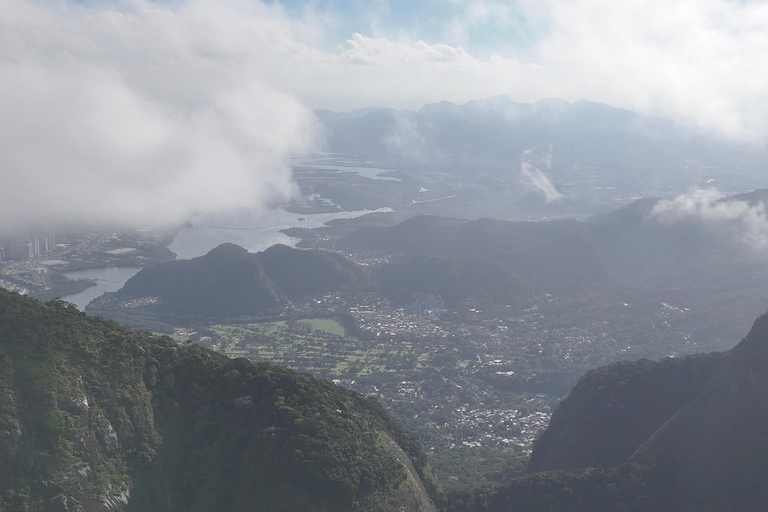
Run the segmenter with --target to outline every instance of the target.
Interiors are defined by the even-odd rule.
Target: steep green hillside
[[[413,300],[413,296],[418,293],[440,295],[449,303],[457,303],[470,298],[499,304],[510,303],[530,293],[530,286],[498,263],[484,258],[440,257],[415,256],[402,263],[390,263],[373,270],[384,293],[398,302],[409,302]]]
[[[486,258],[446,257],[413,257],[404,262],[362,267],[339,253],[322,250],[301,250],[282,245],[275,245],[262,252],[253,254],[234,244],[223,244],[202,257],[165,263],[144,269],[130,279],[118,293],[103,296],[89,306],[89,311],[127,323],[153,329],[151,322],[154,316],[172,324],[174,316],[216,317],[263,316],[283,312],[283,298],[293,299],[331,291],[359,291],[380,292],[399,303],[411,302],[415,294],[441,295],[447,302],[455,304],[467,299],[507,304],[531,293],[530,285],[498,262]],[[139,297],[159,297],[162,301],[155,306],[135,310],[119,306],[122,302]],[[138,321],[133,315],[143,315]]]
[[[641,445],[682,407],[696,397],[712,377],[722,366],[725,357],[721,352],[676,358],[670,358],[657,362],[646,360],[620,362],[593,370],[582,377],[570,393],[558,406],[547,429],[534,445],[534,451],[528,465],[528,472],[534,472],[592,467],[616,467],[628,460]]]
[[[0,510],[69,511],[257,511],[266,510],[349,511],[433,510],[419,475],[424,475],[425,456],[413,439],[397,427],[378,403],[328,383],[279,367],[231,359],[197,347],[180,347],[168,338],[135,332],[103,319],[85,316],[67,303],[44,304],[0,290]]]
[[[728,353],[723,366],[695,399],[681,409],[653,435],[631,460],[641,464],[655,463],[663,465],[680,500],[678,510],[687,512],[754,511],[764,510],[768,499],[768,392],[768,314],[758,319],[747,337]]]
[[[319,250],[301,250],[278,244],[271,247],[257,254],[259,260],[264,270],[280,292],[291,297],[324,292],[343,287],[363,284],[367,276],[361,267],[340,254]]]
[[[123,297],[137,297],[152,296],[161,298],[168,310],[180,315],[203,315],[211,317],[232,317],[244,315],[262,315],[277,311],[282,305],[273,284],[266,275],[257,256],[236,245],[228,243],[216,247],[204,256],[187,260],[170,261],[146,268],[128,280],[119,295]]]
[[[673,492],[665,484],[665,476],[655,468],[633,465],[629,465],[616,469],[591,468],[580,472],[563,471],[540,473],[513,479],[498,488],[483,488],[452,493],[444,505],[445,512],[674,512],[678,510],[672,502]]]
[[[550,426],[534,448],[530,469],[584,468],[591,465],[604,466],[576,471],[553,471],[533,474],[510,481],[499,489],[482,489],[454,494],[447,499],[446,509],[453,512],[567,511],[730,512],[756,512],[764,510],[768,499],[768,385],[768,317],[768,313],[758,319],[747,337],[728,353],[696,356],[676,361],[620,363],[594,371],[584,377],[554,413]]]

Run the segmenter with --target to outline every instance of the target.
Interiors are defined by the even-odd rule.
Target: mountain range
[[[752,168],[765,162],[766,154],[760,149],[721,140],[700,131],[663,119],[584,100],[571,103],[558,99],[545,99],[532,104],[515,102],[504,95],[458,105],[448,102],[429,104],[416,111],[372,107],[346,113],[316,111],[328,134],[327,150],[368,159],[399,164],[408,168],[427,165],[466,171],[475,168],[518,162],[530,148],[548,148],[553,166],[559,169],[579,161],[583,165],[612,165],[614,169],[663,166],[670,173],[669,162],[704,162],[708,165]]]
[[[751,249],[748,237],[751,226],[747,220],[713,212],[708,219],[698,213],[679,210],[669,222],[655,211],[664,202],[659,199],[642,199],[585,221],[566,219],[536,222],[508,221],[486,218],[467,220],[425,215],[415,216],[394,226],[362,228],[338,241],[335,248],[344,251],[377,251],[393,254],[441,256],[480,257],[497,261],[532,284],[537,291],[562,292],[625,283],[627,279],[685,283],[707,273],[714,282],[720,272],[713,272],[713,267],[758,271],[764,267],[758,253]],[[712,208],[748,210],[764,203],[768,191],[757,190],[749,194],[721,198]],[[760,229],[758,218],[754,229]]]
[[[142,270],[127,281],[123,288],[110,298],[98,300],[89,310],[99,310],[105,300],[127,300],[149,296],[161,299],[160,310],[176,316],[222,317],[265,316],[282,312],[284,299],[298,299],[331,291],[378,291],[397,303],[411,303],[415,294],[438,295],[451,304],[470,298],[485,301],[512,302],[529,293],[529,285],[496,262],[485,258],[452,256],[442,257],[416,257],[371,268],[360,266],[339,253],[322,250],[301,250],[278,244],[258,253],[250,253],[236,245],[228,243],[218,246],[202,257],[165,262]]]

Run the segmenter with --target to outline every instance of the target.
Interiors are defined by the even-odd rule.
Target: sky
[[[227,208],[265,206],[295,194],[287,157],[322,147],[322,135],[311,109],[344,111],[370,106],[417,109],[435,101],[465,102],[501,94],[525,103],[556,96],[570,102],[584,99],[661,116],[723,136],[739,140],[766,141],[768,121],[768,2],[725,0],[525,0],[507,2],[447,0],[408,1],[308,0],[304,1],[212,0],[132,1],[0,0],[0,227],[63,218],[82,223],[120,223],[136,225],[183,221],[196,214]]]

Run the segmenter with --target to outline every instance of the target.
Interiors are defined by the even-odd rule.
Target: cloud
[[[384,138],[384,143],[388,146],[397,150],[402,154],[410,156],[421,155],[425,144],[424,138],[419,129],[414,119],[406,113],[402,112],[395,112],[393,116],[394,125]]]
[[[768,45],[768,3],[724,0],[629,0],[618,2],[603,0],[547,0],[544,4],[548,33],[538,44],[538,61],[562,82],[563,98],[572,99],[585,98],[627,108],[663,115],[730,137],[765,140],[768,129],[768,56],[764,50]]]
[[[768,3],[724,0],[628,0],[620,2],[605,0],[560,0],[501,2],[477,0],[436,3],[439,15],[432,20],[379,32],[376,38],[362,32],[349,37],[337,54],[321,54],[305,71],[313,90],[291,89],[315,106],[347,110],[374,104],[398,108],[419,108],[422,104],[446,100],[458,103],[503,94],[517,101],[532,102],[555,96],[570,101],[586,99],[664,117],[734,139],[764,142],[768,133],[768,29]],[[442,23],[442,31],[435,31],[436,23]]]
[[[356,33],[347,42],[347,48],[338,55],[325,55],[321,61],[315,61],[309,72],[315,77],[309,101],[315,105],[320,98],[325,98],[331,108],[343,110],[373,105],[381,105],[399,108],[419,108],[425,104],[441,101],[461,103],[500,94],[516,92],[517,99],[534,101],[541,92],[547,79],[545,69],[535,64],[524,64],[512,59],[497,56],[481,59],[471,55],[463,48],[442,43],[430,44],[421,40],[405,41],[369,37]],[[304,91],[296,90],[296,95],[305,96]]]
[[[521,181],[526,185],[542,192],[545,196],[547,202],[553,202],[561,199],[565,196],[550,179],[542,168],[549,170],[551,166],[552,150],[549,146],[546,153],[542,154],[541,148],[532,148],[525,150],[521,156],[521,162],[520,169]]]
[[[625,0],[552,0],[443,2],[466,15],[467,23],[457,25],[453,14],[426,21],[431,34],[452,32],[467,39],[467,46],[419,36],[417,22],[394,31],[384,21],[397,19],[396,4],[380,3],[377,29],[370,35],[351,31],[339,48],[328,44],[327,19],[342,27],[341,13],[305,8],[288,11],[278,3],[238,0],[181,0],[167,4],[134,0],[111,2],[37,2],[30,0],[0,0],[0,227],[57,219],[138,225],[179,221],[199,212],[262,205],[295,190],[284,156],[310,148],[318,142],[313,118],[306,107],[345,110],[373,105],[408,109],[443,100],[459,103],[504,93],[519,102],[559,96],[571,102],[582,98],[674,118],[733,138],[765,140],[768,124],[768,3],[721,0]],[[521,172],[531,185],[558,197],[543,167],[527,163]],[[499,43],[506,30],[516,42],[531,40],[516,60],[515,45],[477,51],[479,39]],[[391,142],[401,144],[409,129],[405,122]]]
[[[660,223],[670,225],[693,221],[699,221],[712,228],[727,235],[732,238],[746,243],[752,247],[758,249],[768,248],[768,219],[764,202],[753,204],[743,200],[727,199],[723,193],[716,189],[693,189],[687,193],[679,196],[672,200],[662,200],[653,209],[650,214],[650,218]]]
[[[294,91],[315,105],[345,110],[374,104],[399,108],[417,108],[426,103],[448,100],[458,103],[503,94],[517,101],[532,102],[553,96],[572,101],[584,99],[671,118],[703,130],[735,139],[764,142],[768,133],[768,29],[768,3],[725,0],[622,0],[558,0],[502,2],[474,0],[432,3],[436,18],[378,32],[375,38],[361,30],[347,39],[338,54],[327,54],[312,71],[314,92]],[[442,30],[434,29],[441,22]]]
[[[291,25],[276,11],[257,3],[250,11],[235,3],[190,2],[162,8],[152,4],[136,3],[87,7],[62,3],[41,4],[20,0],[1,0],[0,5],[0,175],[0,229],[36,224],[72,223],[147,226],[181,222],[198,213],[243,207],[257,207],[295,192],[286,156],[312,148],[316,141],[313,115],[300,102],[271,85],[262,65],[278,57],[275,52],[292,50],[301,45],[291,35]]]

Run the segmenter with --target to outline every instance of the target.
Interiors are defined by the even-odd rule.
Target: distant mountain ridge
[[[426,105],[417,111],[380,108],[361,109],[348,114],[318,111],[317,115],[327,128],[328,135],[327,146],[329,151],[389,162],[397,162],[408,167],[408,162],[435,165],[443,163],[449,167],[467,165],[474,166],[491,161],[513,163],[519,160],[524,151],[534,147],[550,146],[554,160],[561,163],[578,161],[629,166],[666,163],[691,159],[725,164],[729,159],[733,162],[742,160],[750,153],[765,155],[756,149],[717,139],[669,120],[585,100],[569,103],[560,99],[545,99],[532,104],[515,102],[506,96],[496,96],[459,105],[447,101]]]
[[[695,279],[694,275],[710,275],[716,280],[718,274],[712,268],[726,260],[732,265],[761,266],[759,259],[752,257],[746,243],[736,235],[738,226],[718,225],[693,213],[674,222],[659,221],[650,214],[661,200],[652,198],[638,200],[623,207],[585,221],[563,219],[535,222],[502,220],[486,218],[467,220],[426,215],[418,215],[391,227],[366,227],[340,239],[335,248],[344,251],[361,251],[372,250],[409,255],[479,257],[495,260],[531,284],[539,292],[568,292],[588,286],[611,286],[643,275],[672,282],[684,282]],[[766,193],[763,189],[749,193],[721,199],[718,204],[734,201],[742,201],[756,205],[765,201]]]

